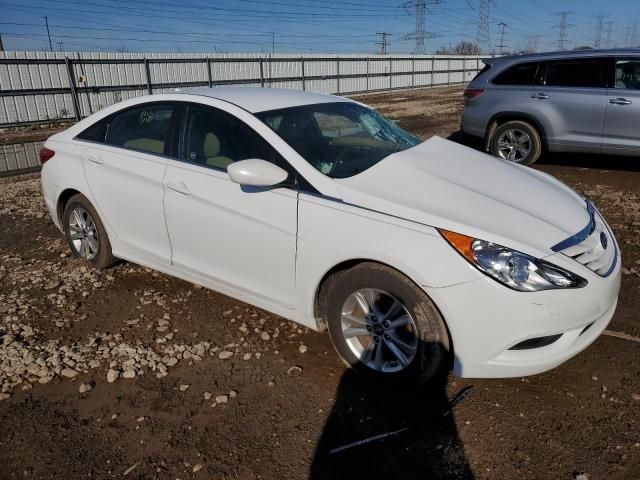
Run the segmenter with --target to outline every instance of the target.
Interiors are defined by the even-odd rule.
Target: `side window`
[[[108,119],[104,119],[95,123],[77,135],[77,138],[97,142],[104,142],[106,130],[108,123]]]
[[[153,104],[130,109],[124,112],[116,114],[110,119],[106,133],[105,142],[110,145],[128,148],[154,154],[164,154],[169,128],[174,109],[173,105]]]
[[[615,68],[615,89],[640,89],[640,59],[616,59]]]
[[[529,62],[527,63],[521,63],[511,67],[497,75],[492,81],[493,84],[502,85],[531,85],[534,81],[539,64],[538,62]]]
[[[258,134],[242,122],[229,114],[206,107],[190,106],[187,110],[180,148],[180,159],[224,170],[231,163],[242,160],[257,158],[271,162],[291,172],[291,168],[283,158]]]
[[[607,67],[607,60],[602,58],[584,58],[578,59],[556,60],[547,62],[546,67],[545,85],[550,86],[558,86],[592,88],[605,88],[607,85],[606,77]]]

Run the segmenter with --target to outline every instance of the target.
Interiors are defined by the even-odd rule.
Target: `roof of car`
[[[276,88],[242,87],[217,87],[213,88],[200,88],[182,92],[187,94],[207,96],[228,102],[236,105],[250,112],[254,113],[291,107],[321,103],[342,102],[340,101],[348,102],[352,101],[342,97],[330,95],[288,89]]]
[[[622,48],[620,49],[591,49],[548,52],[535,53],[518,55],[512,55],[487,58],[482,62],[489,64],[515,61],[530,60],[544,60],[554,58],[567,58],[601,56],[612,56],[631,55],[633,56],[640,55],[640,48]]]

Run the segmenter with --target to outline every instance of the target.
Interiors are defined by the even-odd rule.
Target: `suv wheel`
[[[538,159],[541,153],[541,143],[540,136],[536,129],[528,123],[523,121],[516,120],[505,123],[497,127],[494,131],[490,141],[490,150],[493,155],[518,164],[525,165],[531,165]]]
[[[341,358],[354,370],[379,384],[409,387],[421,384],[444,372],[448,365],[449,355],[449,338],[442,317],[427,295],[409,279],[400,273],[388,267],[373,263],[363,263],[337,275],[327,295],[326,312],[331,340]]]

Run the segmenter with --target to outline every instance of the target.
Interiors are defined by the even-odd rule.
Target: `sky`
[[[389,32],[387,51],[391,53],[412,52],[416,48],[415,40],[401,38],[416,30],[415,8],[410,5],[421,0],[410,0],[408,8],[393,0],[219,0],[215,1],[197,0],[0,0],[0,29],[5,51],[50,50],[44,16],[48,19],[53,49],[67,51],[196,52],[359,53],[380,52],[380,32]],[[490,49],[499,53],[501,23],[505,24],[504,51],[515,51],[534,46],[540,51],[556,50],[562,11],[572,12],[567,17],[567,48],[595,44],[599,16],[602,16],[601,46],[622,47],[631,44],[635,25],[635,45],[640,45],[640,0],[488,0]],[[454,45],[461,41],[476,42],[482,0],[425,0],[427,4],[425,30],[435,34],[435,38],[425,40],[426,52],[431,53],[443,46]]]

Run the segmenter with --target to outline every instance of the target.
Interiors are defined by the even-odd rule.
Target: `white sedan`
[[[66,236],[72,252],[98,268],[107,268],[119,257],[218,291],[314,329],[327,329],[341,359],[375,381],[418,384],[449,368],[463,377],[505,377],[535,374],[557,366],[590,345],[606,327],[616,308],[621,276],[619,249],[611,230],[592,203],[549,175],[495,158],[437,137],[422,142],[367,106],[345,98],[279,89],[219,88],[135,98],[104,109],[49,139],[41,152],[43,194],[52,219]]]

